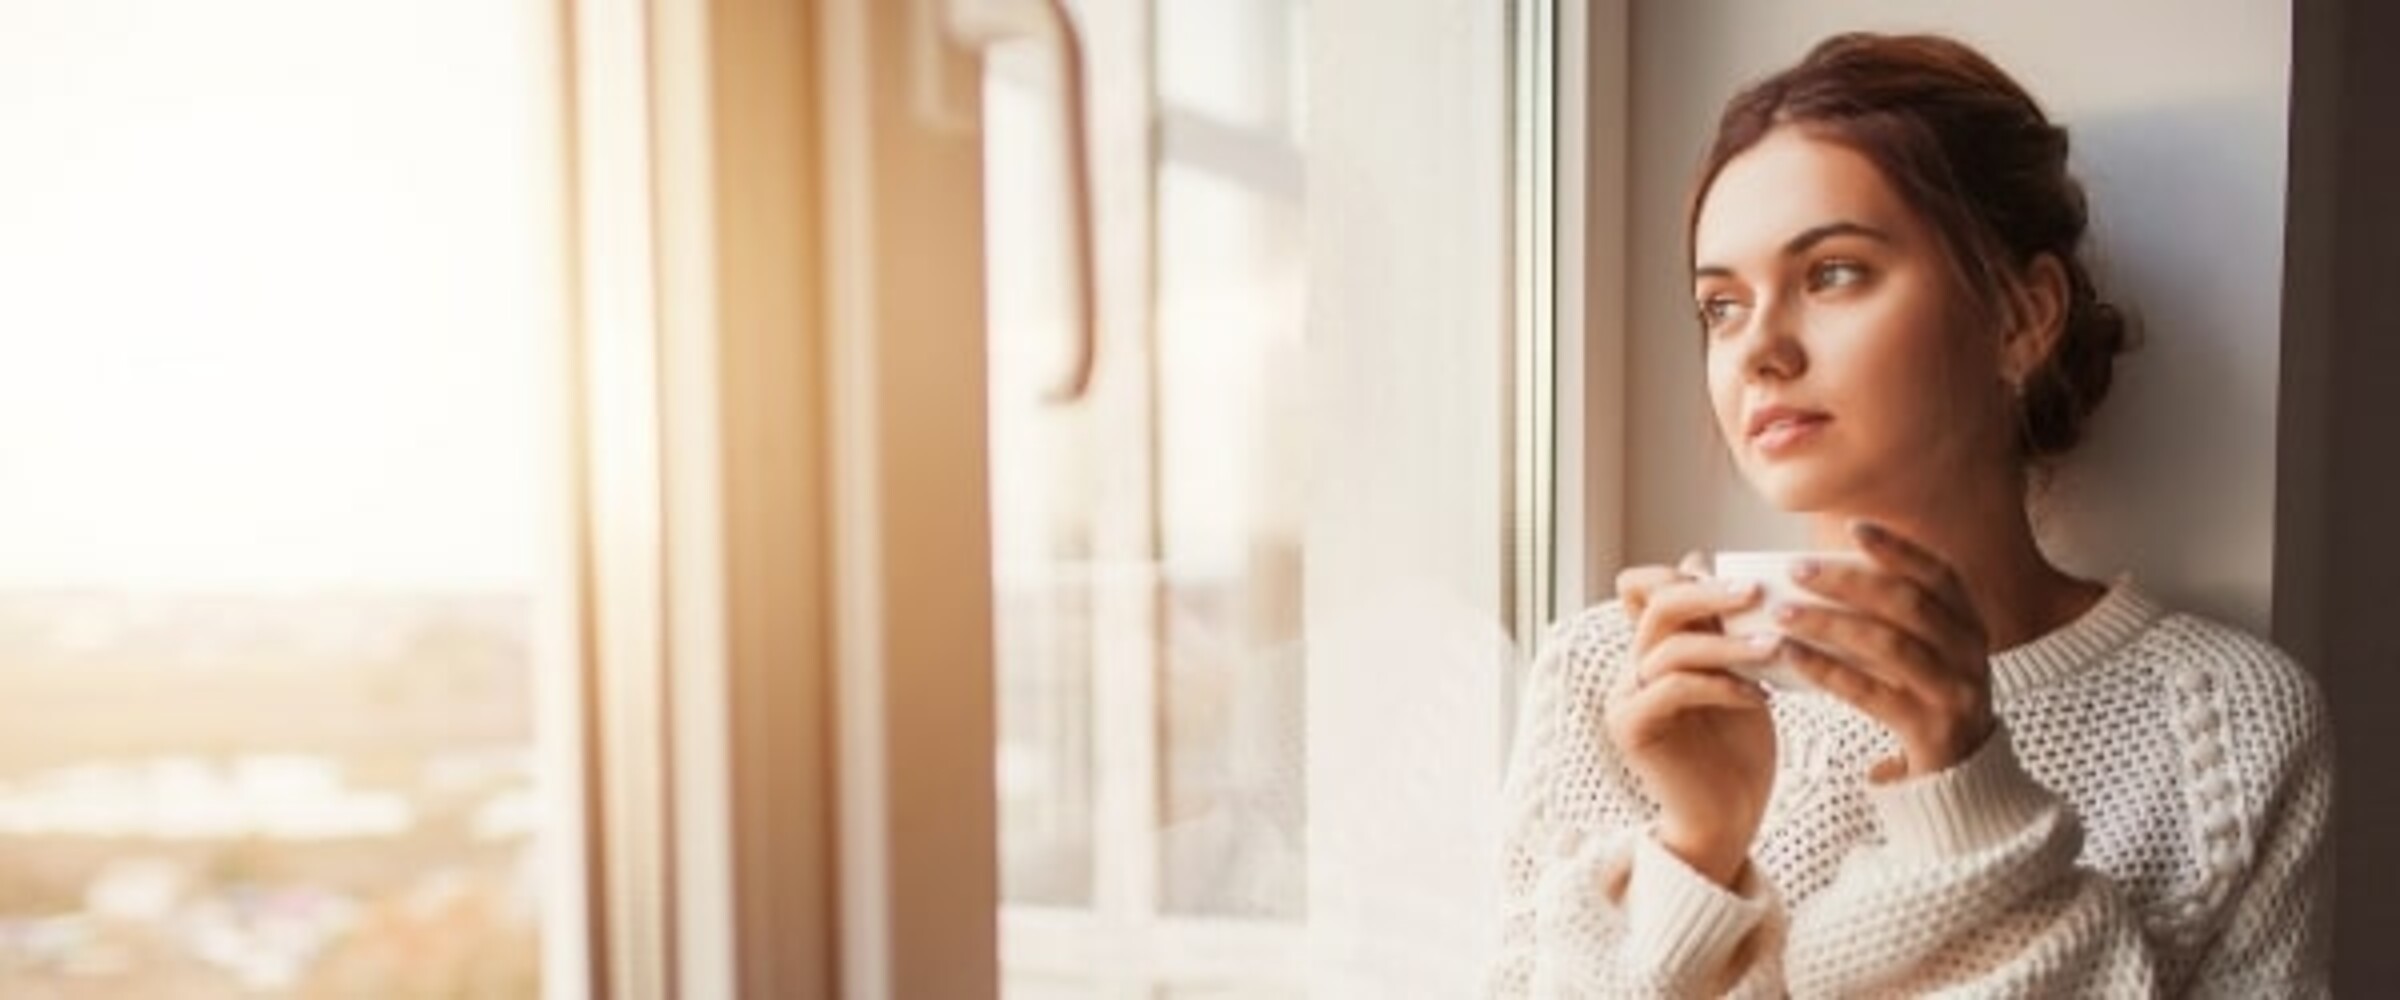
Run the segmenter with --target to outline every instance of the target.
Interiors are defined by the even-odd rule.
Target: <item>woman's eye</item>
[[[1738,300],[1728,295],[1711,295],[1703,298],[1697,305],[1697,313],[1703,329],[1714,330],[1735,318],[1741,306]]]
[[[1852,286],[1862,282],[1867,276],[1867,269],[1859,262],[1844,260],[1829,260],[1820,263],[1811,269],[1809,283],[1812,290],[1820,290]]]

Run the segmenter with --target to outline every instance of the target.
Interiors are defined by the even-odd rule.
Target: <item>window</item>
[[[1080,295],[1067,107],[1055,44],[1040,38],[994,48],[986,64],[985,134],[994,529],[1001,731],[998,752],[1007,995],[1298,995],[1305,979],[1299,932],[1306,908],[1301,615],[1304,468],[1302,330],[1304,318],[1302,4],[1293,0],[1094,0],[1075,8],[1085,60],[1098,311],[1093,382],[1078,400],[1052,392],[1073,368]]]
[[[1038,38],[996,48],[986,63],[985,145],[1001,733],[998,746],[1006,993],[1014,997],[1292,996],[1471,990],[1489,822],[1495,821],[1513,637],[1546,622],[1552,597],[1554,241],[1556,4],[1527,2],[1464,13],[1270,0],[1088,0],[1073,7],[1086,56],[1094,270],[1078,275],[1067,92],[1054,47]],[[1088,395],[1068,404],[1045,396],[1075,364],[1081,280],[1097,282],[1097,363]]]
[[[563,328],[553,6],[462,0],[377,6],[235,0],[205,5],[33,0],[0,7],[0,248],[0,703],[10,707],[0,746],[0,993],[12,996],[533,996],[542,986],[545,943],[571,963],[582,945],[572,914],[554,921],[557,852],[581,831],[551,823],[560,768],[540,749],[536,724],[565,670],[550,639],[560,611],[547,514],[557,456],[546,388]]]
[[[207,10],[43,0],[0,12],[0,123],[38,152],[0,163],[0,683],[41,723],[0,740],[0,992],[171,993],[807,994],[839,959],[846,989],[972,994],[991,918],[980,766],[996,780],[1007,992],[1024,997],[1387,995],[1399,983],[1446,991],[1460,958],[1416,946],[1482,876],[1463,849],[1496,781],[1518,512],[1521,430],[1511,235],[1510,8],[1187,0],[1089,0],[1071,5],[1086,57],[1094,269],[1079,273],[1056,63],[1037,42],[1000,45],[983,68],[980,137],[943,101],[961,79],[927,12],[1010,6],[827,0],[788,6],[618,0],[368,10],[257,0]],[[981,682],[984,607],[997,606],[999,739],[984,739]],[[1071,403],[1079,295],[1097,298],[1094,378]],[[922,602],[956,633],[928,636]]]

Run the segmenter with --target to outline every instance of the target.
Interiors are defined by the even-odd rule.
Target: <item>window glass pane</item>
[[[1089,407],[1052,404],[1046,400],[1070,363],[1067,348],[1074,305],[1066,226],[1065,143],[1056,71],[1042,45],[1015,41],[989,51],[984,113],[992,487],[1000,745],[996,753],[1004,903],[1081,907],[1091,901],[1094,875],[1091,671],[1093,667],[1093,497]]]
[[[1167,0],[1158,4],[1162,137],[1156,184],[1157,313],[1160,492],[1167,635],[1162,873],[1166,909],[1180,913],[1298,918],[1304,910],[1303,667],[1300,598],[1308,436],[1302,386],[1305,256],[1296,106],[1300,92],[1296,6],[1284,0]]]
[[[0,996],[529,996],[538,993],[540,844],[531,688],[542,368],[558,337],[560,255],[551,4],[453,0],[384,4],[227,0],[202,5],[103,0],[10,0],[0,18],[0,316],[0,705]]]
[[[985,70],[986,244],[991,343],[992,462],[1002,724],[999,751],[1006,993],[1014,998],[1074,984],[1106,996],[1137,995],[1221,962],[1260,970],[1252,986],[1292,981],[1291,949],[1244,921],[1189,921],[1178,915],[1264,919],[1297,936],[1304,897],[1300,600],[1303,473],[1302,247],[1298,4],[1287,0],[1084,0],[1072,4],[1085,43],[1099,305],[1097,376],[1088,395],[1069,405],[1045,398],[1072,367],[1077,295],[1064,108],[1054,52],[1043,38],[1009,43],[988,54]]]

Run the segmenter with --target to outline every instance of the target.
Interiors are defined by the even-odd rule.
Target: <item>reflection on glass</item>
[[[1306,451],[1302,382],[1305,250],[1302,218],[1297,5],[1277,0],[1166,0],[1159,4],[1161,158],[1156,177],[1158,435],[1167,643],[1162,871],[1166,909],[1180,913],[1296,919],[1304,912],[1303,660],[1300,609]]]
[[[1086,0],[1073,4],[1086,41],[1101,307],[1093,392],[1070,406],[1043,398],[1069,367],[1075,311],[1061,95],[1051,53],[1040,41],[1007,44],[987,55],[984,133],[995,571],[998,599],[1004,992],[1008,997],[1157,995],[1178,982],[1261,996],[1296,984],[1305,877],[1300,595],[1307,436],[1303,433],[1300,4],[1291,0]]]
[[[1066,231],[1063,124],[1054,70],[1040,45],[1011,43],[988,52],[985,94],[986,206],[992,488],[1000,746],[997,750],[1002,899],[1011,904],[1087,906],[1092,898],[1094,845],[1091,676],[1094,651],[1092,490],[1087,476],[1090,406],[1052,405],[1045,398],[1069,363],[1064,350],[1074,312]]]
[[[0,6],[0,220],[0,558],[0,997],[525,997],[539,994],[539,844],[531,704],[538,359],[555,333],[557,178],[548,4],[452,0],[342,7],[255,0],[186,5],[103,0],[26,0]]]

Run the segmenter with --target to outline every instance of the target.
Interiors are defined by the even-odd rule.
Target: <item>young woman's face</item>
[[[1994,336],[1978,333],[1976,311],[1934,229],[1915,215],[1867,158],[1844,146],[1784,127],[1726,163],[1701,205],[1695,231],[1694,297],[1706,342],[1708,384],[1718,428],[1745,477],[1771,504],[1788,511],[1888,516],[1918,514],[1960,482],[1977,483],[2006,460],[2005,403]]]

